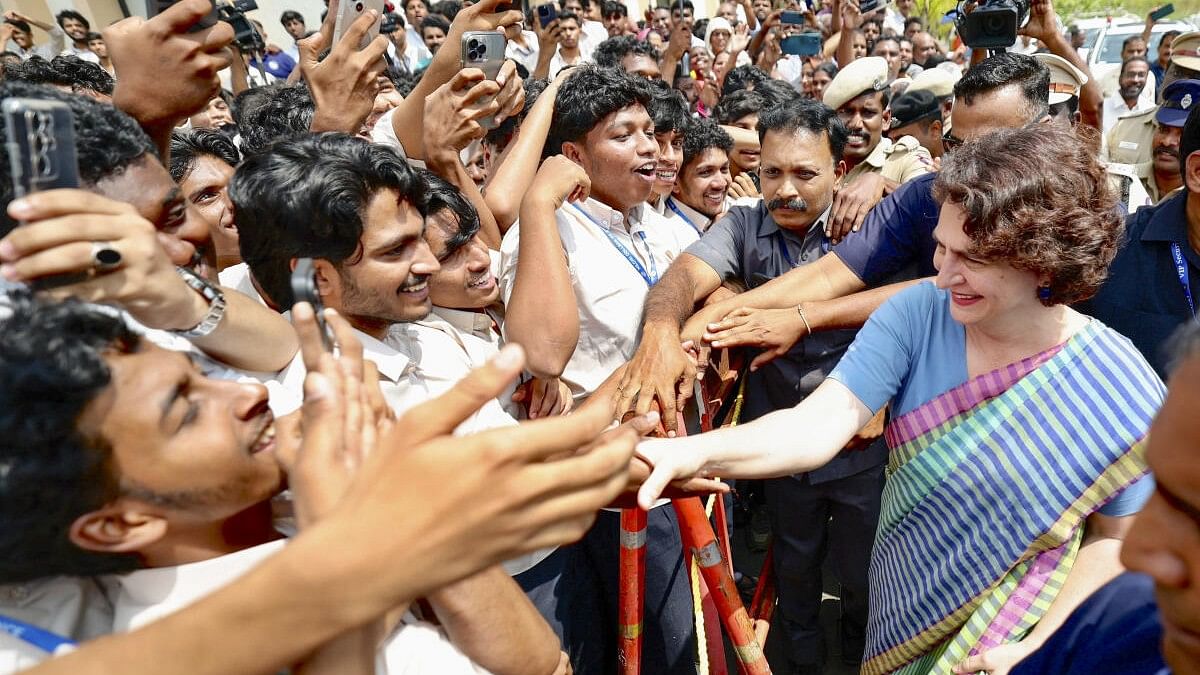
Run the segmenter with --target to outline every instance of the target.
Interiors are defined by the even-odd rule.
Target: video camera
[[[262,37],[247,17],[246,12],[257,10],[258,6],[256,0],[231,0],[227,2],[221,2],[217,4],[220,20],[230,24],[234,31],[234,43],[242,52],[249,53],[262,52],[265,48],[265,43]]]
[[[967,46],[973,49],[1002,49],[1010,47],[1016,42],[1018,29],[1028,21],[1031,0],[981,0],[971,12],[964,12],[964,6],[969,4],[969,0],[963,0],[957,8],[956,27],[959,35]]]

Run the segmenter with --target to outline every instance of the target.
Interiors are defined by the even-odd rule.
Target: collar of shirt
[[[475,336],[489,342],[496,342],[499,336],[494,329],[496,322],[490,313],[485,310],[472,310],[456,309],[433,306],[430,318],[439,319],[457,331]]]
[[[570,213],[577,208],[587,214],[594,224],[603,226],[615,231],[631,234],[644,230],[644,212],[647,206],[645,203],[635,206],[630,212],[628,217],[596,199],[590,197],[582,203],[573,203],[563,210]],[[628,219],[628,229],[625,223]]]
[[[791,238],[799,242],[805,242],[810,238],[815,236],[824,237],[825,225],[831,213],[832,205],[826,208],[818,218],[810,225],[808,230],[802,235],[794,231],[779,227],[767,209],[765,200],[761,200],[757,208],[760,212],[757,237],[772,237],[777,232],[782,232],[785,238]]]
[[[1186,208],[1187,192],[1180,192],[1169,197],[1159,204],[1142,234],[1141,240],[1145,242],[1166,242],[1179,244],[1182,252],[1195,268],[1200,269],[1200,253],[1193,249],[1188,237]]]
[[[399,383],[415,366],[411,347],[402,331],[404,324],[395,324],[389,330],[384,342],[356,329],[355,333],[363,346],[363,358],[375,362],[378,372],[392,383]]]
[[[893,144],[891,140],[882,136],[879,142],[868,156],[862,162],[876,168],[882,168],[892,149]]]
[[[675,213],[668,204],[665,211],[660,214],[667,218],[676,217],[682,217],[687,224],[701,232],[705,231],[712,223],[713,219],[709,216],[698,211],[674,196],[668,198],[675,208],[679,209],[679,213]],[[728,206],[728,199],[726,203]]]

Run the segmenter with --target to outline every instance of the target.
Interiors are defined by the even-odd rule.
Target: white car
[[[1087,57],[1087,62],[1092,75],[1097,80],[1105,97],[1117,90],[1123,42],[1132,35],[1140,35],[1144,29],[1144,22],[1111,25],[1106,27],[1100,31],[1094,44]],[[1188,32],[1196,29],[1193,25],[1180,21],[1171,21],[1156,23],[1152,29],[1146,57],[1152,62],[1157,58],[1157,48],[1163,34],[1169,31]]]

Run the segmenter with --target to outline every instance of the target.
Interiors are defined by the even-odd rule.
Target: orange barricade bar
[[[645,552],[647,533],[647,512],[638,508],[622,509],[620,520],[620,546],[619,559],[620,563],[618,608],[619,622],[618,648],[619,672],[623,675],[636,675],[640,674],[644,612]]]
[[[683,543],[691,550],[697,561],[702,575],[709,589],[727,634],[733,643],[742,672],[748,675],[770,675],[770,669],[760,644],[756,637],[750,617],[742,603],[735,584],[699,498],[678,499],[671,502],[678,516]]]

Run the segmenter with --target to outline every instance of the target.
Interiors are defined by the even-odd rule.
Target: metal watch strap
[[[173,331],[177,334],[189,339],[205,337],[213,332],[218,326],[225,316],[226,302],[223,291],[218,287],[189,269],[177,266],[176,270],[187,285],[193,290],[201,294],[209,303],[209,309],[207,313],[196,326],[188,330]]]

